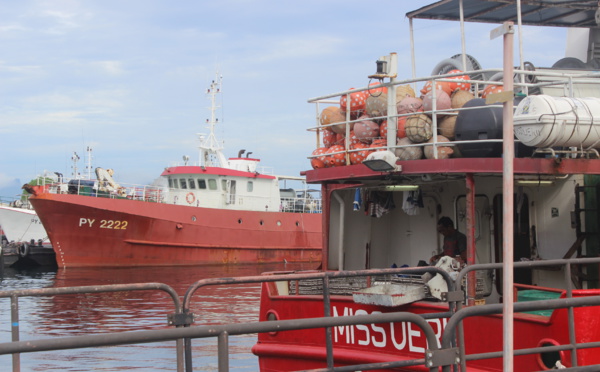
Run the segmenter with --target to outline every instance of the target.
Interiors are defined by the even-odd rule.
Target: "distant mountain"
[[[4,200],[11,199],[21,194],[22,190],[21,188],[25,182],[23,182],[19,179],[15,179],[1,185],[0,186],[0,196],[4,202]]]

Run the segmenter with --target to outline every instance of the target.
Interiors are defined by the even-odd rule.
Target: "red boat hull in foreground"
[[[409,322],[340,326],[332,328],[333,356],[335,366],[422,359],[428,348],[424,334],[419,327]],[[326,334],[324,329],[301,330],[258,334],[258,343],[252,349],[259,358],[261,371],[293,371],[326,367]],[[549,316],[515,312],[515,330],[514,343],[515,349],[522,349],[569,344],[568,320],[567,309],[555,309]],[[279,293],[282,284],[263,283],[261,299],[260,321],[268,321],[268,313],[280,320],[323,317],[323,299],[320,295],[311,296]],[[468,355],[503,351],[503,327],[501,315],[489,315],[464,319],[465,351]],[[394,312],[406,312],[420,314],[448,312],[448,303],[422,301],[393,308],[381,306],[358,304],[353,301],[352,296],[331,296],[331,315],[335,317]],[[589,325],[597,323],[598,307],[584,307],[574,309],[576,343],[595,342],[600,341],[600,329]],[[549,369],[543,363],[544,354],[531,354],[514,357],[515,371],[536,371]],[[467,361],[467,371],[502,371],[502,358]],[[578,366],[600,364],[600,354],[594,348],[577,350]],[[439,343],[442,337],[442,331],[448,322],[448,318],[426,320],[432,326]],[[600,290],[575,290],[572,297],[598,296]],[[565,365],[570,366],[571,353],[567,351],[556,352]],[[396,371],[430,371],[422,365],[388,370]]]
[[[202,208],[130,200],[63,194],[41,193],[30,198],[54,246],[58,267],[113,266],[150,266],[290,262],[311,262],[320,263],[322,246],[321,214],[242,211]]]

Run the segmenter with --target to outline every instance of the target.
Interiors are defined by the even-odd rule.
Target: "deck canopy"
[[[596,14],[599,6],[598,0],[587,0],[583,1],[573,0],[521,0],[522,25],[570,27],[597,28]],[[513,21],[517,25],[517,0],[463,0],[464,22],[493,23],[500,24],[507,21]],[[460,0],[442,0],[405,14],[410,19],[424,19],[460,21]]]

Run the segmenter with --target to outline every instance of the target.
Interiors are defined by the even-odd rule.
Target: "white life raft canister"
[[[514,116],[514,134],[524,145],[545,148],[558,146],[569,147],[577,147],[585,149],[600,147],[600,98],[591,97],[585,98],[555,97],[544,95],[537,95],[524,98],[516,108]]]

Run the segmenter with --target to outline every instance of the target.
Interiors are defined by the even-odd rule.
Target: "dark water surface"
[[[153,329],[167,329],[167,315],[174,312],[173,301],[164,291],[144,291],[64,295],[49,297],[28,297],[19,299],[20,340],[46,339],[55,337]],[[269,271],[312,269],[316,265],[265,264],[263,265],[187,267],[103,268],[72,268],[49,271],[42,269],[21,271],[6,269],[0,285],[0,290],[26,289],[155,282],[167,284],[182,298],[190,285],[201,279],[210,278],[257,275]],[[21,354],[21,371],[176,371],[175,341],[166,342]],[[191,309],[196,316],[195,324],[221,324],[258,321],[260,284],[245,284],[236,286],[211,286],[198,290],[193,298]],[[258,371],[258,360],[250,351],[256,340],[256,335],[231,336],[229,341],[230,353],[229,363],[231,371]],[[217,339],[193,339],[193,361],[194,371],[217,371]],[[0,297],[0,342],[11,342],[10,299]],[[0,370],[12,371],[12,355],[0,355]]]

